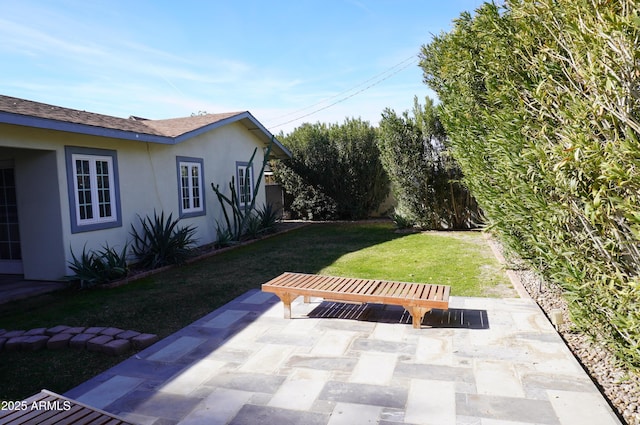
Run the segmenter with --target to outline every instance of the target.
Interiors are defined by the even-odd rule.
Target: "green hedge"
[[[498,235],[549,280],[565,289],[575,324],[607,342],[624,362],[640,368],[640,145],[640,20],[634,1],[572,0],[507,1],[503,8],[486,3],[473,14],[462,14],[450,32],[441,34],[422,49],[421,62],[426,83],[436,91],[441,101],[441,118],[468,185]]]
[[[461,183],[462,173],[459,166],[449,154],[445,146],[446,135],[439,120],[437,109],[430,98],[426,98],[423,106],[414,97],[414,106],[411,116],[407,110],[400,116],[390,109],[384,109],[380,123],[380,141],[381,161],[389,177],[397,205],[394,212],[394,220],[399,227],[413,226],[425,229],[467,229],[477,227],[482,219],[475,200]]]
[[[288,135],[280,137],[281,141],[292,153],[292,159],[272,164],[274,173],[289,195],[294,197],[291,208],[298,217],[314,220],[335,219],[363,219],[374,213],[389,194],[389,179],[381,163],[376,130],[365,120],[349,118],[341,124],[303,124]]]

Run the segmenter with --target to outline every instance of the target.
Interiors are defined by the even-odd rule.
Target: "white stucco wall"
[[[113,139],[50,131],[0,124],[0,147],[17,148],[16,174],[29,169],[25,175],[34,176],[34,164],[37,150],[55,152],[55,159],[49,156],[39,178],[57,184],[59,199],[53,215],[56,219],[49,219],[49,225],[58,220],[61,232],[43,236],[42,242],[56,251],[46,257],[51,264],[44,273],[30,278],[55,279],[63,277],[52,275],[65,269],[65,274],[71,273],[67,266],[71,258],[71,249],[78,255],[84,248],[97,250],[106,245],[119,249],[130,239],[131,224],[139,225],[139,217],[152,216],[155,210],[177,218],[179,214],[179,198],[176,156],[202,158],[204,168],[203,191],[205,196],[206,216],[181,219],[180,225],[192,225],[197,227],[198,244],[204,245],[215,241],[216,218],[222,223],[223,217],[219,203],[211,187],[212,182],[218,184],[228,192],[228,185],[236,170],[236,162],[248,162],[254,149],[258,147],[254,163],[254,174],[256,178],[262,164],[263,154],[261,142],[240,123],[235,122],[175,145],[168,145]],[[71,233],[71,225],[64,146],[73,146],[115,150],[117,155],[122,226],[108,229],[76,233]],[[35,210],[35,204],[31,203],[21,211],[21,227],[27,226],[46,212]],[[265,201],[264,183],[256,194],[256,205],[261,206]],[[37,185],[37,179],[33,178],[23,189],[28,190],[29,185]],[[33,248],[34,244],[31,240],[22,250]],[[47,199],[46,204],[56,204]],[[25,278],[31,272],[25,270]]]

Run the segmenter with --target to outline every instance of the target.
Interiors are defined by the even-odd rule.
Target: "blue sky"
[[[401,112],[411,108],[414,97],[436,96],[423,84],[417,57],[421,46],[429,42],[433,35],[450,29],[453,20],[466,10],[472,12],[484,2],[477,0],[247,0],[241,2],[214,0],[125,0],[0,0],[0,94],[120,117],[134,115],[155,119],[186,116],[203,111],[211,113],[248,110],[273,133],[288,132],[305,122],[342,123],[346,117],[361,118],[376,126],[385,107]]]

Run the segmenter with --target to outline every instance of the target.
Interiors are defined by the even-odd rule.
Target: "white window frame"
[[[94,149],[75,147],[65,147],[70,208],[72,233],[96,230],[114,227],[122,226],[119,201],[119,184],[116,152],[111,150]],[[79,181],[79,175],[77,167],[77,161],[88,163],[88,173],[86,177],[88,185],[87,190],[90,196],[90,202],[81,202],[80,191],[84,189]],[[98,174],[99,163],[106,163],[107,173],[102,176]],[[91,217],[83,216],[82,207],[87,207]],[[101,178],[105,179],[108,187],[100,187]],[[108,205],[108,212],[100,207]],[[101,199],[101,194],[106,196]]]
[[[204,167],[203,160],[199,158],[177,157],[178,190],[180,218],[204,215],[206,212],[205,203],[204,180]],[[186,186],[182,174],[183,168],[187,168],[187,175]],[[197,170],[197,180],[194,186],[193,175],[193,170]]]
[[[113,167],[113,159],[109,156],[100,156],[77,154],[72,154],[72,160],[74,165],[73,169],[74,179],[74,187],[76,222],[81,226],[109,222],[117,221],[117,213],[114,205],[115,201]],[[85,204],[80,204],[80,190],[77,169],[77,161],[88,161],[89,169],[89,192],[91,197],[90,202],[85,205],[90,205],[91,214],[92,218],[81,218],[81,206]],[[106,190],[109,196],[108,202],[100,202],[100,190],[98,176],[98,163],[106,163],[108,168],[107,173],[107,179],[109,186]],[[109,205],[109,213],[100,210],[101,204]]]
[[[249,163],[243,162],[236,162],[236,169],[237,189],[238,203],[241,208],[251,203],[255,195],[254,190],[254,176],[253,167]],[[248,194],[249,198],[245,199],[247,194],[243,193],[244,185],[244,179],[248,170],[249,177]]]

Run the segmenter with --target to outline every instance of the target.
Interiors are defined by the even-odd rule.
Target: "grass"
[[[262,283],[286,271],[291,271],[367,278],[448,284],[452,286],[452,296],[491,296],[504,294],[504,288],[508,288],[508,280],[479,233],[475,232],[423,233],[406,235],[394,233],[391,225],[386,223],[359,223],[355,224],[315,224],[229,251],[116,288],[58,292],[0,306],[0,328],[11,330],[50,327],[61,324],[72,326],[110,326],[167,336],[251,289],[258,289]],[[130,356],[114,357],[68,349],[59,351],[17,352],[0,352],[0,400],[15,400],[25,398],[45,388],[56,392],[63,393]],[[507,292],[507,296],[516,296],[514,292]]]

